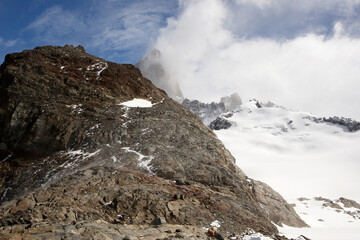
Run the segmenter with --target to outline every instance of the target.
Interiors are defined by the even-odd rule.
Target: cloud
[[[4,40],[4,39],[0,37],[0,46],[3,46],[9,48],[7,47],[11,47],[17,44],[18,42],[19,41],[15,39],[9,40]]]
[[[263,101],[269,100],[297,110],[308,111],[321,115],[340,115],[360,119],[360,96],[358,92],[360,85],[360,40],[351,34],[340,20],[332,24],[332,35],[320,34],[315,30],[306,33],[296,37],[288,38],[280,38],[281,34],[273,38],[264,37],[240,38],[237,32],[228,27],[234,13],[226,1],[214,0],[207,1],[187,1],[184,9],[177,19],[170,19],[167,27],[161,30],[160,35],[155,45],[162,53],[163,57],[162,61],[165,69],[172,76],[179,80],[185,97],[207,101],[218,101],[220,97],[237,91],[244,99],[257,98]],[[304,8],[311,13],[312,5],[308,2],[309,6],[305,4]],[[321,28],[321,24],[316,23],[312,29]]]
[[[256,37],[277,38],[288,39],[304,35],[310,32],[318,34],[331,36],[334,24],[339,21],[343,22],[346,29],[353,35],[359,35],[360,31],[357,27],[359,20],[360,0],[304,0],[300,1],[282,0],[235,0],[222,1],[232,10],[232,19],[227,27],[239,37],[251,38]]]
[[[65,10],[60,6],[57,5],[47,9],[34,21],[27,26],[26,30],[30,30],[35,32],[37,39],[43,42],[56,43],[60,40],[68,40],[77,37],[80,32],[84,32],[86,28],[86,25],[82,16],[79,12],[73,11]]]
[[[105,0],[107,1],[93,0],[86,8],[78,9],[66,9],[59,5],[54,6],[46,10],[25,29],[33,32],[36,40],[49,44],[83,44],[87,49],[105,57],[113,57],[118,58],[122,53],[135,62],[141,58],[147,48],[149,41],[154,41],[157,36],[159,28],[164,27],[168,16],[176,11],[177,5],[175,1],[156,0],[146,1],[117,1]]]
[[[150,42],[155,40],[158,34],[158,30],[165,25],[167,17],[172,14],[177,7],[176,1],[134,1],[129,4],[125,5],[118,1],[112,1],[108,2],[105,8],[98,8],[100,16],[104,17],[94,25],[102,26],[97,33],[92,36],[91,46],[102,49],[102,51],[111,51],[115,50],[122,51],[126,51],[130,49],[134,52],[137,57],[136,61],[140,60]]]

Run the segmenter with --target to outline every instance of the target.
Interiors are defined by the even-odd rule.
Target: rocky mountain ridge
[[[239,108],[242,103],[240,96],[236,93],[232,94],[232,95],[221,98],[219,103],[211,102],[213,103],[203,103],[197,100],[184,99],[181,104],[190,110],[200,118],[203,123],[213,129],[210,124],[222,115],[229,112],[233,111],[238,108]]]
[[[229,97],[223,97],[219,103],[211,102],[213,103],[203,103],[197,100],[184,99],[182,105],[188,108],[202,120],[204,124],[208,126],[213,130],[227,129],[231,127],[231,123],[227,119],[235,113],[243,110],[242,105],[242,101],[231,101],[233,94]],[[315,117],[309,115],[307,118],[316,123],[327,123],[342,127],[347,131],[351,132],[355,132],[360,130],[360,122],[350,118],[334,116],[332,117]],[[255,99],[253,99],[248,102],[253,102],[257,108],[267,108],[271,107],[280,108],[284,108],[275,104],[271,102],[263,103]],[[228,102],[232,103],[232,108],[226,108],[224,103],[224,99],[228,99]],[[236,94],[239,99],[238,95]]]
[[[50,229],[64,237],[72,231],[72,226],[62,233],[56,230],[60,225],[64,229],[71,225],[77,227],[82,222],[92,226],[97,223],[112,224],[148,225],[158,218],[164,218],[167,223],[203,227],[218,219],[221,224],[220,232],[224,237],[239,234],[249,228],[267,235],[275,234],[278,230],[270,221],[297,226],[307,226],[281,197],[274,200],[290,208],[279,215],[264,199],[277,194],[271,188],[255,187],[263,184],[252,182],[235,164],[235,159],[213,133],[191,112],[168,97],[165,92],[157,88],[133,66],[112,63],[86,53],[81,46],[75,47],[71,46],[59,47],[46,46],[7,55],[0,69],[0,148],[1,152],[0,169],[1,216],[0,223],[5,239],[14,234],[24,237],[39,237]],[[136,105],[139,99],[147,103],[143,105]],[[87,228],[90,232],[95,234],[94,228]]]

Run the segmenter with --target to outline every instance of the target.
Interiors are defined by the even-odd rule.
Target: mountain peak
[[[98,227],[97,222],[129,224],[149,224],[159,217],[172,224],[207,226],[216,220],[221,223],[221,234],[227,235],[242,232],[249,228],[270,235],[277,232],[276,227],[271,223],[272,217],[258,200],[262,192],[253,192],[246,175],[235,165],[235,159],[210,129],[205,126],[193,113],[168,97],[165,92],[156,87],[133,66],[112,63],[86,53],[81,47],[53,47],[47,46],[8,55],[0,70],[0,90],[1,94],[0,117],[0,176],[0,189],[2,205],[0,205],[0,223],[4,231],[14,225],[22,226],[31,223],[31,227],[41,223],[51,227],[51,223],[68,224],[89,221]],[[287,220],[281,218],[280,222],[292,225]],[[49,211],[48,206],[57,206]]]
[[[179,102],[183,101],[184,97],[179,85],[178,80],[168,74],[164,66],[161,52],[157,49],[153,49],[150,53],[137,63],[135,66],[139,68],[144,76],[145,77],[152,81],[153,84],[166,92],[170,97]]]

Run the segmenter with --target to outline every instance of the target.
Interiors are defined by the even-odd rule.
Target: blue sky
[[[193,1],[161,0],[66,0],[62,1],[50,0],[16,0],[8,1],[0,0],[0,60],[7,53],[33,48],[40,45],[50,45],[81,44],[91,53],[116,62],[122,62],[136,63],[156,41],[160,29],[166,27],[168,18],[176,18]],[[242,38],[268,38],[282,40],[296,37],[302,34],[313,33],[332,35],[334,23],[341,20],[351,35],[358,36],[360,32],[359,25],[360,5],[355,1],[324,0],[326,1],[313,0],[298,1],[284,0],[223,0],[222,3],[229,9],[226,27],[235,35]]]
[[[82,44],[89,53],[120,63],[135,63],[142,58],[151,42],[155,41],[160,28],[166,26],[166,18],[177,15],[178,5],[177,0],[153,0],[143,1],[121,0],[117,1],[107,0],[75,0],[71,1],[41,0],[16,0],[8,1],[0,0],[0,60],[4,59],[5,54],[32,48],[42,45],[60,45],[71,44],[75,45]]]
[[[340,115],[360,119],[360,95],[356,89],[360,89],[360,0],[153,0],[74,0],[70,1],[40,0],[0,0],[0,62],[4,59],[5,54],[44,45],[82,44],[89,53],[117,63],[136,63],[150,50],[156,46],[162,53],[161,63],[172,79],[178,81],[185,97],[202,100],[206,102],[217,101],[223,96],[238,92],[244,99],[257,98],[262,101],[268,100],[294,109],[312,112],[319,115]]]

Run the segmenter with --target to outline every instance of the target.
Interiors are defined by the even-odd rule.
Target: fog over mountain
[[[322,116],[338,115],[360,119],[360,96],[357,92],[360,86],[359,78],[360,74],[360,43],[356,29],[358,1],[314,1],[296,3],[288,1],[230,1],[210,0],[208,1],[181,1],[182,12],[175,18],[168,19],[167,27],[162,29],[154,46],[162,52],[165,72],[179,80],[185,97],[206,102],[216,101],[221,97],[237,91],[244,100],[255,98],[264,101],[270,100],[297,110],[309,111]]]

